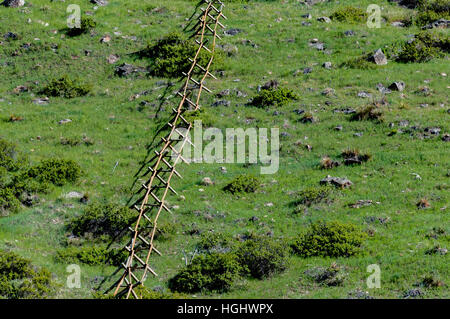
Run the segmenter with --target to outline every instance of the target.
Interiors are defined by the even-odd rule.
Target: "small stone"
[[[202,180],[202,185],[206,186],[210,186],[214,185],[214,182],[210,179],[212,178],[206,177],[205,176]]]
[[[104,6],[108,5],[108,1],[106,0],[91,0],[91,3],[95,4],[99,6]]]
[[[388,63],[387,59],[385,55],[381,49],[377,49],[374,54],[371,58],[371,59],[375,64],[380,65],[385,65]]]
[[[47,105],[49,102],[49,98],[47,97],[43,97],[45,98],[39,98],[32,100],[33,103],[37,105]]]
[[[306,13],[308,14],[301,15],[302,18],[307,19],[312,19],[312,15],[310,13]]]
[[[267,207],[272,207],[275,205],[271,202],[267,202],[269,203],[265,203],[264,206]]]
[[[404,27],[405,25],[403,22],[399,21],[395,21],[391,23],[392,26],[397,27]]]
[[[363,98],[371,98],[372,96],[371,94],[367,92],[362,91],[358,93],[357,96]]]
[[[234,28],[226,30],[224,32],[225,35],[230,36],[234,36],[244,31],[242,30],[237,28]]]
[[[61,120],[57,123],[61,125],[63,124],[66,124],[72,122],[72,120],[70,119],[65,119]]]
[[[330,96],[335,94],[335,90],[332,88],[327,88],[322,91],[322,95],[326,96]]]
[[[331,23],[331,19],[328,17],[325,16],[317,18],[317,21],[327,23]]]
[[[442,137],[442,141],[446,142],[450,142],[450,134],[448,133],[444,134]]]
[[[334,130],[337,131],[342,131],[343,130],[343,126],[341,125],[339,125],[335,127]]]
[[[346,178],[334,177],[333,177],[329,175],[328,176],[320,181],[320,185],[332,185],[338,188],[342,188],[342,189],[346,188],[350,188],[353,184],[351,181]]]
[[[84,197],[85,196],[81,193],[74,191],[67,193],[64,197],[68,199],[80,199]]]
[[[222,98],[222,97],[230,95],[230,93],[231,93],[229,89],[225,89],[227,90],[224,90],[218,93],[217,96],[217,97]]]
[[[396,91],[403,91],[405,87],[405,83],[400,81],[401,82],[395,82],[391,84],[388,88],[388,89]]]
[[[354,36],[355,34],[356,33],[352,30],[348,30],[344,32],[344,35],[347,36]]]
[[[322,66],[327,69],[331,69],[332,67],[332,63],[330,62],[324,62]]]
[[[120,58],[119,56],[115,54],[111,54],[111,55],[107,57],[107,60],[109,64],[113,64],[117,62]]]
[[[111,36],[107,35],[103,36],[100,40],[101,43],[109,43],[111,40]]]
[[[23,0],[5,0],[0,4],[6,7],[10,7],[15,8],[21,7],[25,5],[25,1]]]
[[[213,103],[212,104],[213,107],[222,106],[229,107],[231,105],[231,101],[225,100],[218,100],[220,101],[216,101]]]
[[[307,74],[312,73],[313,69],[309,67],[308,67],[303,70],[303,74]]]

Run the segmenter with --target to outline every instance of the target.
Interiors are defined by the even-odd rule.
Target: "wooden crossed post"
[[[189,110],[198,110],[201,96],[203,90],[211,93],[210,89],[205,86],[205,81],[208,76],[217,79],[214,75],[210,73],[216,47],[216,40],[222,38],[217,34],[219,29],[225,26],[220,22],[220,18],[227,19],[222,12],[224,5],[220,0],[202,0],[206,8],[201,8],[201,13],[193,28],[194,32],[192,36],[198,46],[195,56],[189,58],[192,64],[188,72],[183,74],[185,79],[184,84],[177,94],[181,99],[177,109],[173,108],[173,116],[167,124],[169,133],[162,140],[162,147],[159,151],[155,151],[154,164],[148,168],[150,176],[148,181],[141,188],[143,195],[133,207],[138,213],[135,226],[129,228],[131,239],[124,248],[128,253],[127,263],[122,263],[123,273],[115,285],[114,296],[128,298],[132,297],[139,299],[136,288],[143,285],[149,272],[157,277],[155,270],[150,267],[149,263],[152,252],[162,256],[162,253],[155,247],[154,242],[158,219],[163,211],[171,212],[165,203],[169,191],[178,194],[170,185],[173,176],[182,177],[176,169],[179,160],[188,163],[181,154],[186,143],[192,144],[188,136],[193,125],[182,115]],[[202,50],[206,50],[211,55],[207,65],[199,65],[199,57]],[[181,138],[175,139],[175,135]],[[176,150],[175,144],[179,147]]]

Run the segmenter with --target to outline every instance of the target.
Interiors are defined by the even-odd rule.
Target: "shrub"
[[[250,105],[263,108],[276,105],[281,106],[286,104],[293,100],[297,100],[299,98],[292,90],[284,88],[277,88],[275,89],[262,89],[259,94],[254,97],[250,103]]]
[[[450,38],[449,36],[434,34],[430,32],[421,32],[415,36],[413,40],[408,41],[401,45],[400,51],[396,60],[400,62],[407,63],[418,63],[427,62],[433,59],[433,58],[442,56],[444,52],[448,53],[450,50]]]
[[[122,234],[124,229],[130,225],[134,221],[136,217],[133,211],[127,207],[113,204],[92,204],[87,206],[82,215],[74,219],[69,223],[68,227],[75,236],[83,236],[88,233],[90,233],[95,237],[107,236],[108,237],[114,237]]]
[[[345,274],[341,271],[341,267],[333,262],[328,268],[317,267],[306,271],[305,274],[309,276],[316,282],[321,285],[328,286],[341,286],[345,278]]]
[[[318,187],[313,187],[307,188],[303,190],[299,193],[299,199],[295,201],[295,204],[299,204],[309,206],[320,203],[327,199],[332,192],[333,188],[329,186],[320,186]]]
[[[82,17],[80,23],[80,27],[78,28],[76,27],[69,29],[68,34],[70,36],[78,36],[82,34],[88,33],[90,30],[95,28],[97,24],[92,17]]]
[[[0,167],[4,168],[8,171],[17,171],[27,163],[25,157],[18,152],[15,145],[1,138],[0,139]]]
[[[76,182],[81,175],[81,168],[76,162],[72,160],[60,159],[50,159],[48,160],[44,160],[39,164],[28,169],[26,173],[26,176],[37,180],[41,183],[51,183],[60,186],[64,185],[69,182]]]
[[[91,266],[96,265],[102,265],[109,264],[114,266],[118,266],[125,261],[128,255],[124,250],[118,250],[114,249],[110,250],[104,247],[95,246],[85,247],[75,247],[71,246],[65,249],[58,250],[56,256],[56,260],[63,263],[73,263],[80,262]]]
[[[236,251],[239,262],[245,271],[247,271],[253,277],[259,279],[267,278],[276,273],[280,273],[286,269],[288,265],[288,255],[289,257],[288,247],[279,241],[276,241],[270,238],[258,236],[257,238],[253,238],[240,244]]]
[[[232,239],[228,238],[230,237],[225,234],[221,233],[213,233],[210,232],[201,234],[200,240],[197,244],[197,248],[201,251],[210,253],[213,252],[227,252],[231,251],[234,244]]]
[[[429,24],[442,18],[448,19],[449,17],[448,11],[447,13],[439,13],[432,10],[424,10],[426,11],[422,11],[415,17],[414,21],[416,25],[420,26],[424,26]]]
[[[175,292],[176,293],[169,291],[161,291],[151,290],[143,286],[139,286],[139,287],[135,289],[136,294],[141,298],[139,299],[188,299],[187,295]]]
[[[39,94],[56,97],[62,97],[70,99],[73,98],[87,95],[92,89],[91,85],[81,84],[76,80],[72,80],[66,75],[60,78],[52,80],[49,84],[40,91],[39,90]]]
[[[344,164],[347,165],[353,165],[357,164],[359,165],[370,160],[372,156],[368,153],[362,153],[357,149],[345,149],[341,154],[341,155],[344,159]]]
[[[195,293],[204,290],[210,291],[225,292],[230,290],[234,282],[242,271],[242,268],[237,260],[236,254],[228,253],[214,253],[195,257],[191,263],[179,272],[179,273],[169,280],[169,289],[176,292],[189,293]]]
[[[375,105],[371,104],[361,108],[355,113],[351,116],[350,120],[353,121],[359,121],[368,120],[378,122],[383,122],[383,112],[381,108]]]
[[[337,221],[329,222],[319,221],[311,225],[307,232],[300,234],[291,246],[296,254],[305,258],[314,256],[327,257],[348,257],[359,253],[362,244],[367,236],[367,234],[361,231],[354,225],[341,223]]]
[[[14,193],[14,190],[10,188],[2,188],[4,187],[0,188],[0,216],[3,216],[8,215],[8,212],[15,213],[19,210],[21,206],[20,202],[16,197]]]
[[[157,230],[155,233],[154,239],[164,241],[168,241],[173,239],[177,232],[177,224],[173,222],[167,222],[166,223],[162,223],[162,224],[157,226]]]
[[[374,69],[378,67],[377,65],[369,61],[369,57],[367,56],[362,56],[342,63],[340,66],[345,68],[358,69],[368,70],[369,69]]]
[[[224,188],[224,190],[233,194],[245,192],[246,193],[252,193],[256,191],[259,187],[260,183],[259,179],[251,175],[239,175],[234,179],[227,185]]]
[[[192,63],[188,59],[194,57],[198,48],[198,46],[188,40],[184,39],[180,33],[173,32],[160,39],[153,45],[149,45],[137,54],[141,57],[145,57],[151,59],[150,73],[154,76],[167,77],[173,78],[181,76],[183,72],[188,73]],[[211,56],[209,52],[202,50],[198,57],[197,63],[204,67],[208,64]],[[217,51],[210,69],[212,71],[217,69],[223,65],[223,54]]]
[[[48,297],[53,293],[54,287],[51,278],[51,273],[45,269],[36,270],[29,260],[23,258],[11,252],[0,251],[0,298],[18,299],[29,298],[44,298]]]
[[[333,13],[330,17],[330,19],[335,20],[341,22],[354,23],[358,23],[363,22],[367,20],[367,13],[363,10],[362,9],[349,6],[341,8],[340,8]]]
[[[340,163],[331,159],[330,157],[326,156],[322,158],[319,166],[320,166],[321,169],[330,169],[336,167],[340,165]]]

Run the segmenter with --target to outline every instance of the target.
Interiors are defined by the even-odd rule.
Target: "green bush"
[[[151,59],[150,71],[151,75],[156,76],[173,78],[180,77],[184,71],[186,74],[189,70],[192,64],[188,59],[194,57],[198,48],[198,47],[194,42],[187,40],[180,34],[176,32],[173,32],[158,40],[155,44],[151,45],[150,44],[143,50],[138,53],[140,57],[145,57]],[[212,71],[216,70],[224,65],[224,54],[217,50],[213,62],[210,69]],[[197,60],[199,65],[206,67],[210,60],[211,54],[205,50],[201,50]]]
[[[263,108],[276,105],[281,106],[299,98],[292,90],[284,88],[277,88],[275,89],[264,89],[259,92],[259,94],[254,97],[250,103],[250,105]]]
[[[113,249],[109,250],[107,248],[99,246],[81,247],[76,247],[70,246],[70,247],[63,249],[57,251],[56,258],[57,262],[68,263],[73,263],[80,262],[91,266],[98,265],[102,265],[109,264],[115,266],[119,266],[122,262],[126,261],[128,255],[126,251]]]
[[[354,224],[346,224],[336,221],[329,222],[319,221],[311,225],[307,232],[300,234],[291,246],[296,254],[305,258],[314,256],[327,257],[348,257],[356,254],[360,252],[361,246],[367,236],[367,234],[358,229]]]
[[[9,212],[12,213],[16,213],[20,209],[21,205],[20,201],[17,199],[14,193],[14,190],[10,188],[2,188],[4,187],[0,188],[0,216],[4,216],[9,214]]]
[[[56,97],[63,97],[69,99],[77,97],[84,96],[91,92],[92,88],[90,85],[77,83],[79,81],[71,79],[66,75],[58,79],[54,79],[45,87],[39,92],[39,94]]]
[[[1,138],[0,139],[0,168],[2,167],[9,171],[16,171],[23,167],[26,163],[25,157],[18,152],[15,145]]]
[[[329,267],[325,268],[321,267],[316,267],[305,272],[308,276],[312,278],[318,284],[331,287],[338,286],[342,285],[346,276],[346,274],[342,272],[341,267],[333,262]]]
[[[369,61],[367,56],[362,56],[364,57],[360,57],[343,62],[340,66],[341,67],[353,69],[359,69],[366,70],[373,69],[377,68],[377,65]]]
[[[335,20],[340,22],[355,23],[365,22],[367,20],[368,16],[366,12],[363,9],[349,6],[345,7],[340,8],[333,13],[330,17],[330,19]]]
[[[172,222],[166,222],[159,225],[157,226],[157,230],[155,233],[154,239],[157,240],[164,241],[168,241],[172,240],[175,236],[178,228],[176,223]]]
[[[431,10],[426,10],[418,13],[414,20],[415,24],[419,26],[424,26],[429,24],[440,19],[449,19],[450,17],[449,13],[447,12],[441,13]]]
[[[91,204],[85,208],[82,215],[72,220],[68,225],[68,229],[71,230],[74,235],[79,236],[83,236],[88,233],[92,234],[95,237],[100,237],[104,236],[109,237],[115,237],[122,234],[124,229],[130,225],[136,218],[136,216],[132,210],[125,206],[110,204]]]
[[[288,246],[281,242],[271,239],[271,238],[259,236],[259,237],[248,240],[239,245],[236,251],[236,254],[239,262],[244,270],[248,272],[252,277],[259,279],[267,278],[276,273],[280,273],[286,269],[288,265],[288,259],[289,255]]]
[[[88,33],[91,29],[94,29],[97,25],[97,24],[92,17],[82,17],[80,22],[80,26],[79,28],[75,27],[68,30],[67,34],[70,36],[78,36],[82,34]]]
[[[41,183],[50,183],[59,186],[65,185],[67,183],[72,182],[76,182],[81,175],[81,168],[76,162],[72,160],[60,159],[51,159],[47,160],[44,160],[39,164],[28,169],[25,176],[35,179]]]
[[[199,242],[197,243],[197,247],[200,251],[209,253],[214,252],[228,252],[232,249],[234,244],[232,239],[225,234],[221,233],[213,233],[209,232],[207,233],[202,233]]]
[[[357,110],[357,112],[353,114],[350,118],[351,121],[366,121],[383,122],[383,112],[381,108],[375,105],[371,104]]]
[[[54,285],[51,278],[51,273],[45,269],[36,270],[29,260],[23,258],[11,252],[1,251],[0,249],[0,298],[17,299],[21,299],[26,298],[30,299],[41,298],[46,298],[52,295],[54,289]]]
[[[317,187],[313,187],[307,188],[299,192],[299,199],[295,201],[295,204],[299,205],[311,206],[311,205],[320,203],[327,199],[332,192],[333,188],[329,186],[321,186]]]
[[[418,63],[427,62],[433,59],[433,58],[442,56],[445,53],[450,53],[450,37],[444,35],[434,34],[430,32],[420,32],[419,34],[415,35],[414,39],[405,43],[401,45],[400,52],[396,60],[400,62],[407,63]]]
[[[139,286],[139,287],[135,289],[136,294],[141,298],[139,299],[188,299],[187,295],[175,292],[167,291],[159,291],[151,290],[143,286]]]
[[[251,175],[239,175],[234,179],[227,185],[224,188],[224,190],[233,194],[245,192],[246,193],[252,193],[256,191],[259,187],[260,185],[260,180],[257,178]]]
[[[184,293],[196,293],[204,290],[209,291],[225,292],[230,290],[234,282],[242,271],[242,268],[237,259],[236,255],[229,253],[214,253],[195,257],[189,265],[182,269],[179,273],[169,280],[169,289],[172,291]]]

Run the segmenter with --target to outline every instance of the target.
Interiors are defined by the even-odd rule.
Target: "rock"
[[[226,53],[227,55],[227,56],[231,57],[237,55],[239,51],[238,47],[235,45],[230,44],[227,44],[223,45],[219,45],[218,47],[222,49],[222,51]]]
[[[342,108],[340,109],[334,109],[333,112],[336,113],[342,113],[348,115],[348,114],[352,114],[356,113],[356,110],[351,108]]]
[[[439,19],[439,20],[433,22],[421,28],[424,29],[441,28],[448,28],[450,24],[450,20],[443,19]]]
[[[231,102],[227,100],[218,100],[220,101],[215,101],[211,106],[215,107],[219,106],[223,106],[228,107],[231,105]]]
[[[428,127],[424,129],[424,132],[429,133],[433,135],[439,135],[441,130],[439,127]]]
[[[401,127],[407,127],[409,125],[409,121],[407,120],[401,120],[398,125]]]
[[[10,32],[6,32],[8,33],[4,34],[4,39],[7,40],[16,40],[18,39],[18,35],[16,33]]]
[[[320,181],[320,185],[332,185],[338,188],[342,188],[342,189],[346,188],[350,188],[353,184],[351,181],[346,178],[334,177],[333,177],[329,175],[328,176]]]
[[[381,49],[377,49],[374,54],[371,58],[372,62],[373,62],[378,65],[385,65],[388,63],[387,59],[385,55]]]
[[[80,199],[84,197],[84,194],[74,191],[67,193],[64,197],[68,199]]]
[[[355,137],[362,137],[363,135],[363,133],[361,132],[357,132],[353,134]]]
[[[302,109],[297,109],[292,112],[297,113],[295,114],[300,115],[306,112]]]
[[[335,94],[335,90],[332,88],[327,88],[323,90],[321,94],[325,96],[331,96]]]
[[[242,30],[237,28],[234,28],[226,30],[224,32],[225,35],[230,36],[234,36],[244,31]]]
[[[307,19],[312,19],[312,15],[310,13],[306,13],[308,14],[301,15],[302,18]]]
[[[108,5],[108,1],[106,0],[91,0],[91,3],[95,4],[99,6],[104,6]]]
[[[311,23],[306,21],[302,21],[302,26],[310,26],[313,24]]]
[[[101,43],[107,43],[111,41],[111,36],[107,35],[103,36],[100,40]]]
[[[352,30],[348,30],[344,32],[344,35],[347,36],[354,36],[355,34],[356,33]]]
[[[225,96],[229,96],[231,92],[229,89],[225,89],[227,90],[224,90],[220,92],[216,95],[217,97],[221,98]]]
[[[377,90],[383,94],[388,94],[392,92],[391,90],[385,87],[384,86],[382,83],[378,83],[376,86]]]
[[[395,27],[404,27],[405,25],[404,23],[399,21],[394,21],[396,22],[392,22],[391,25]]]
[[[107,60],[109,64],[113,64],[117,62],[120,58],[119,56],[115,54],[111,54],[111,55],[107,57]]]
[[[319,41],[317,40],[319,39],[313,39],[309,42],[309,46],[315,48],[320,51],[324,50],[325,48],[325,47],[324,43],[323,43]]]
[[[373,204],[373,201],[371,200],[358,200],[356,203],[348,205],[350,206],[348,207],[359,209],[359,208],[369,206]]]
[[[339,125],[333,128],[335,129],[333,130],[338,131],[342,131],[343,130],[343,126],[341,125]]]
[[[372,96],[371,94],[367,92],[362,91],[358,93],[357,96],[363,98],[371,98]]]
[[[424,294],[421,289],[417,288],[413,288],[415,289],[411,289],[405,292],[403,296],[404,299],[410,298],[414,298],[419,297],[424,295]]]
[[[253,216],[248,220],[251,222],[258,222],[260,220],[257,216]]]
[[[332,63],[330,62],[324,62],[322,66],[327,69],[331,69],[332,67]]]
[[[307,74],[312,73],[313,69],[309,67],[308,67],[303,70],[303,74]]]
[[[444,134],[442,137],[442,141],[446,142],[450,142],[450,134],[448,133]]]
[[[17,94],[22,93],[28,91],[28,87],[21,85],[17,86],[17,87],[13,89],[13,92]]]
[[[210,186],[214,185],[214,182],[210,179],[212,178],[206,177],[205,176],[202,180],[202,185],[206,186]]]
[[[261,87],[261,89],[266,90],[273,90],[278,88],[279,84],[277,80],[271,80],[267,82]]]
[[[66,124],[72,122],[72,120],[70,119],[65,119],[61,120],[57,123],[61,125],[63,124]]]
[[[49,98],[47,97],[43,97],[45,98],[39,98],[32,100],[33,103],[37,105],[48,105],[49,101]]]
[[[115,68],[115,74],[119,76],[120,77],[127,77],[134,74],[143,72],[147,72],[147,70],[143,68],[134,66],[130,64],[124,63]]]
[[[328,17],[325,16],[317,18],[317,21],[327,23],[331,23],[331,19]]]
[[[6,7],[10,7],[15,8],[24,6],[25,2],[24,0],[5,0],[0,4]]]
[[[395,82],[391,84],[388,88],[388,89],[396,91],[403,91],[405,87],[405,83],[400,81],[401,82]]]

